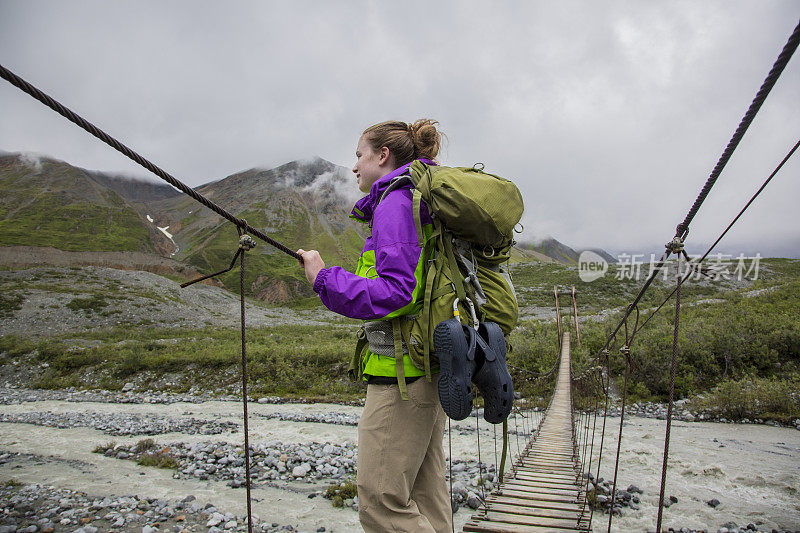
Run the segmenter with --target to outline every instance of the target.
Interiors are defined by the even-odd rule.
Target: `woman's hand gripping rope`
[[[313,285],[320,270],[326,267],[318,251],[314,250],[306,251],[302,249],[298,249],[296,253],[300,255],[302,259],[297,261],[304,269],[307,280]]]

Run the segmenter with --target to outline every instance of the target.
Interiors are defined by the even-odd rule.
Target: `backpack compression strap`
[[[397,381],[401,398],[404,400],[408,400],[408,396],[404,371],[404,355],[402,347],[403,340],[401,334],[400,318],[396,318],[391,321],[392,322],[394,346],[394,353],[396,364],[396,369]]]

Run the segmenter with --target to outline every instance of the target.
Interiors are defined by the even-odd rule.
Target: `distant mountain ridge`
[[[48,157],[0,152],[0,247],[26,247],[25,257],[36,257],[37,246],[80,253],[82,264],[93,264],[92,252],[128,252],[155,256],[152,261],[144,261],[139,254],[136,265],[158,264],[162,274],[166,264],[184,264],[187,268],[173,268],[173,275],[185,277],[193,272],[211,273],[228,266],[237,248],[238,235],[234,227],[219,216],[169,185],[101,172],[85,170]],[[350,208],[359,195],[350,171],[318,157],[305,160],[293,161],[272,169],[248,169],[197,187],[199,193],[291,248],[318,249],[327,263],[353,269],[369,227],[349,219]],[[247,294],[264,301],[279,302],[293,297],[313,294],[296,262],[263,242],[249,253],[245,276]],[[575,263],[579,254],[553,238],[540,243],[519,245],[513,260]],[[238,292],[239,274],[236,268],[220,277],[218,282]],[[42,265],[55,254],[39,253]],[[158,258],[170,258],[178,263],[165,263]]]

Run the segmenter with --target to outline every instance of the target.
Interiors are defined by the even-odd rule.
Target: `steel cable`
[[[680,270],[680,255],[678,255],[678,271],[676,277],[677,281],[674,325],[673,344],[670,372],[670,380],[669,401],[667,411],[667,417],[661,481],[656,531],[661,531],[662,518],[665,489],[667,465],[668,460],[674,393],[677,352],[679,328],[680,308],[680,301],[682,280]]]
[[[240,277],[241,331],[241,353],[242,375],[243,418],[244,440],[244,452],[245,458],[246,480],[247,514],[248,524],[248,533],[252,533],[251,489],[250,457],[249,452],[249,440],[247,399],[247,383],[248,379],[246,353],[245,320],[245,296],[244,291],[245,285],[244,281],[245,257],[246,253],[240,253]]]

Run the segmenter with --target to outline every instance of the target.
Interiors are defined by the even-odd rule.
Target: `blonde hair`
[[[364,130],[363,135],[374,151],[378,151],[385,145],[394,156],[397,167],[402,166],[416,159],[422,158],[434,160],[439,152],[442,138],[444,134],[437,129],[438,121],[427,119],[420,119],[411,124],[400,121],[386,121],[371,126]]]

